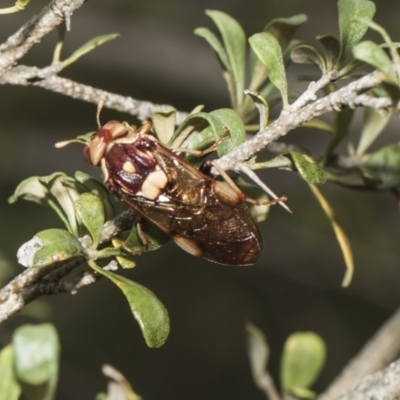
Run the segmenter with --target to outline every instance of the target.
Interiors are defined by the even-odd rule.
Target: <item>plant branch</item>
[[[335,399],[340,400],[364,400],[368,399],[385,400],[383,399],[392,400],[400,399],[400,360],[397,360],[383,370],[367,376],[352,390],[348,391]]]
[[[146,101],[137,100],[128,96],[124,96],[96,88],[64,78],[55,75],[62,69],[61,63],[55,63],[50,66],[42,69],[20,65],[11,69],[0,76],[0,84],[8,84],[28,86],[36,86],[77,99],[89,102],[97,105],[100,100],[104,100],[104,106],[118,111],[125,112],[138,117],[140,121],[149,120],[155,111],[168,111],[173,110],[173,106],[156,104]],[[181,123],[188,115],[186,112],[176,111],[176,120],[177,124]]]
[[[98,104],[100,99],[104,99],[104,106],[118,111],[125,112],[138,117],[138,119],[142,121],[150,119],[153,113],[157,111],[169,111],[173,109],[173,106],[156,104],[146,101],[138,100],[128,96],[124,96],[99,89],[64,78],[56,76],[52,76],[40,81],[32,83],[34,86],[38,86],[74,98],[93,103]],[[176,121],[179,125],[189,113],[177,111],[176,116]]]
[[[312,103],[305,105],[301,108],[292,110],[283,110],[279,118],[246,142],[226,155],[214,162],[224,170],[237,170],[241,164],[272,142],[285,135],[290,131],[319,116],[328,112],[341,109],[346,106],[353,107],[360,104],[362,100],[365,101],[365,95],[361,95],[361,100],[358,96],[368,90],[377,86],[381,83],[381,77],[379,72],[375,71],[320,99]],[[384,103],[386,108],[388,104],[393,104],[388,98]]]
[[[24,25],[14,34],[7,39],[4,43],[0,45],[0,76],[9,69],[30,50],[33,46],[41,41],[43,37],[52,31],[66,19],[67,24],[70,17],[76,9],[80,8],[84,4],[85,0],[52,0],[43,10]]]
[[[232,169],[240,170],[246,160],[270,143],[315,117],[336,109],[346,106],[352,106],[366,100],[364,94],[360,94],[380,84],[381,82],[379,73],[374,72],[321,99],[293,111],[283,111],[278,119],[242,145],[220,159],[215,161],[219,167],[225,170]],[[55,274],[52,269],[44,270],[29,269],[16,278],[0,291],[0,321],[18,311],[26,304],[43,294],[50,294],[67,290],[65,284],[61,290],[56,284],[55,276],[59,273],[64,277],[78,265],[68,263],[57,266]],[[101,98],[105,98],[111,108],[122,107],[125,112],[129,108],[141,116],[148,115],[153,107],[160,107],[146,102],[139,102],[133,99],[113,94],[55,76],[51,76],[33,83],[38,86],[42,85],[47,88],[51,88],[80,99],[96,102]],[[45,286],[42,286],[42,281],[45,276],[50,283],[45,281]],[[384,104],[385,108],[391,104],[387,100]],[[108,234],[105,241],[114,235]],[[13,307],[5,305],[15,302]],[[57,272],[59,267],[62,272]],[[127,218],[122,215],[121,219]]]
[[[368,375],[384,368],[399,356],[400,352],[400,307],[393,315],[376,333],[364,346],[355,358],[351,360],[342,372],[332,383],[325,392],[318,397],[318,400],[328,400],[335,399],[344,393],[352,389],[363,379]],[[397,374],[400,374],[400,360],[396,362]],[[400,387],[397,387],[397,394],[400,395]],[[393,397],[374,397],[377,398],[388,398],[392,399]],[[400,383],[400,376],[396,378]],[[380,384],[384,386],[382,382]]]
[[[20,310],[26,305],[37,298],[43,295],[49,295],[67,292],[75,293],[80,288],[96,281],[96,279],[89,279],[78,278],[71,282],[64,282],[60,283],[60,280],[66,276],[74,269],[82,265],[85,261],[83,257],[79,257],[74,259],[61,262],[42,268],[29,268],[20,274],[0,290],[0,322],[3,321]],[[113,237],[128,228],[134,219],[134,214],[130,209],[112,220],[105,223],[102,232],[101,243],[105,243]],[[85,243],[84,238],[80,242]]]

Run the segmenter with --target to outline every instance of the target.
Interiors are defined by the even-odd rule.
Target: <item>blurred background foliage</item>
[[[312,330],[321,335],[327,343],[327,365],[317,386],[320,391],[340,370],[399,304],[400,282],[398,233],[399,223],[397,204],[391,194],[354,191],[330,184],[321,187],[340,217],[353,247],[356,269],[354,281],[348,290],[340,288],[345,266],[331,227],[306,185],[292,174],[281,171],[269,171],[261,176],[276,193],[288,196],[293,215],[276,206],[261,227],[266,248],[255,267],[229,268],[194,258],[170,243],[159,251],[146,253],[138,259],[138,266],[125,274],[154,291],[171,313],[171,334],[166,344],[158,350],[147,349],[137,325],[127,311],[125,300],[112,285],[104,280],[81,291],[75,296],[53,296],[30,305],[34,317],[19,314],[0,326],[0,347],[9,342],[12,331],[24,321],[52,321],[59,331],[61,343],[61,369],[57,399],[92,398],[106,386],[99,367],[106,362],[117,367],[145,399],[263,399],[264,395],[253,383],[246,353],[244,324],[249,320],[263,330],[270,344],[272,373],[276,374],[284,340],[294,331]],[[310,21],[295,35],[310,44],[316,44],[314,36],[329,33],[338,36],[336,2],[280,0],[213,0],[193,1],[175,0],[121,1],[97,0],[89,2],[74,15],[64,50],[66,55],[94,36],[118,31],[122,37],[90,53],[64,71],[61,75],[106,90],[157,103],[167,103],[187,112],[199,104],[205,104],[206,111],[229,106],[228,94],[214,55],[203,39],[192,34],[196,26],[214,27],[203,11],[208,8],[222,10],[237,19],[249,35],[262,29],[270,19],[306,13]],[[62,171],[71,175],[78,169],[94,174],[100,173],[84,163],[79,146],[71,146],[61,151],[54,148],[54,143],[95,129],[95,106],[36,88],[1,86],[0,205],[0,282],[4,283],[22,270],[15,257],[18,247],[42,229],[61,226],[53,212],[24,201],[9,207],[7,200],[19,182],[29,176]],[[374,20],[384,26],[395,41],[400,37],[399,1],[381,0]],[[0,43],[48,2],[36,0],[23,12],[0,17]],[[302,129],[290,133],[285,140],[309,149],[318,149],[329,140],[328,134]],[[56,37],[53,32],[21,61],[27,65],[47,66],[51,59]],[[307,84],[296,81],[296,76],[315,73],[317,69],[306,66],[292,66],[289,75],[290,89],[303,90]],[[397,141],[398,123],[394,118],[376,145]],[[131,116],[104,109],[101,118],[133,121]]]

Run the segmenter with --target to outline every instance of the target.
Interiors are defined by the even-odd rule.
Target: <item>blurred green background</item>
[[[308,188],[293,174],[279,171],[263,173],[263,179],[276,193],[287,195],[293,215],[275,206],[267,220],[261,226],[266,248],[256,266],[243,268],[229,268],[192,257],[171,243],[160,250],[140,257],[136,268],[125,275],[147,286],[158,295],[170,312],[172,334],[162,349],[147,349],[123,297],[114,286],[105,280],[82,290],[75,296],[66,295],[52,296],[29,306],[40,320],[52,321],[60,332],[62,348],[61,375],[57,399],[91,399],[107,385],[99,367],[106,362],[119,369],[146,400],[160,399],[215,400],[263,399],[265,395],[253,384],[246,354],[244,326],[248,320],[260,327],[267,335],[272,351],[270,367],[275,377],[279,368],[279,358],[284,340],[293,331],[314,330],[327,341],[328,363],[316,388],[320,390],[333,378],[399,304],[400,280],[398,233],[399,223],[397,204],[390,193],[357,192],[328,184],[321,189],[337,212],[349,236],[355,256],[356,274],[350,289],[340,288],[345,266],[331,226]],[[205,9],[219,9],[235,17],[249,35],[262,29],[270,19],[306,12],[310,21],[296,34],[300,39],[315,45],[315,36],[328,33],[338,36],[336,2],[278,0],[128,1],[95,0],[89,2],[74,15],[64,50],[66,56],[84,42],[98,35],[119,31],[122,37],[94,51],[60,74],[65,77],[106,90],[157,103],[173,104],[177,109],[187,111],[202,103],[207,111],[228,106],[228,97],[218,64],[210,48],[192,32],[198,26],[214,27],[204,13]],[[96,106],[37,88],[0,86],[0,131],[0,282],[22,271],[15,258],[18,247],[43,228],[62,227],[52,211],[23,201],[9,207],[7,200],[19,182],[32,175],[46,175],[58,170],[71,174],[76,170],[83,170],[99,176],[99,171],[84,164],[78,145],[56,150],[53,143],[94,130]],[[399,2],[384,0],[379,2],[375,20],[385,26],[394,40],[400,39]],[[0,43],[4,40],[47,3],[43,0],[34,0],[24,12],[0,17]],[[56,38],[55,33],[49,35],[22,60],[24,64],[44,67],[50,63]],[[316,150],[327,143],[328,135],[299,128],[284,139]],[[9,342],[12,329],[33,317],[21,314],[0,325],[0,347]],[[296,82],[296,76],[318,71],[302,66],[290,69],[290,89],[304,90],[305,84]],[[398,120],[393,120],[382,140],[389,143],[398,140]],[[135,122],[133,117],[104,109],[101,120],[117,119]]]

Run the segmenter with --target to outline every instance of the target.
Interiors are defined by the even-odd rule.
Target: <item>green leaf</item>
[[[340,51],[340,44],[338,40],[334,37],[330,35],[322,35],[315,38],[320,42],[324,49],[325,57],[326,71],[331,71],[334,67],[339,57]]]
[[[58,336],[54,327],[50,324],[44,324],[40,325],[25,325],[18,328],[14,333],[12,342],[14,347],[15,361],[15,369],[16,375],[23,386],[24,392],[30,400],[50,400],[54,398],[58,377],[59,354],[60,350]]]
[[[140,224],[143,233],[147,240],[147,244],[146,251],[151,251],[156,250],[169,241],[169,236],[164,233],[157,227],[153,224],[145,220],[143,220]],[[130,249],[134,252],[140,252],[143,248],[143,243],[138,233],[137,225],[134,225],[124,243],[126,247]]]
[[[362,156],[369,147],[376,139],[385,127],[389,121],[392,115],[392,112],[382,112],[382,110],[378,110],[368,107],[364,109],[364,118],[363,127],[358,145],[356,152],[357,156]]]
[[[315,382],[319,375],[325,362],[326,354],[326,350],[324,342],[319,336],[312,332],[299,332],[291,335],[286,342],[284,348],[281,361],[281,371],[280,376],[282,389],[289,392],[296,388],[307,389]]]
[[[249,96],[253,101],[259,113],[259,128],[260,130],[264,129],[268,125],[269,115],[269,106],[267,100],[262,96],[259,93],[248,90],[245,90],[245,94]]]
[[[41,205],[48,206],[54,210],[70,232],[77,236],[81,234],[75,215],[75,211],[72,203],[79,198],[80,193],[85,192],[85,187],[61,172],[56,172],[48,176],[39,177],[37,176],[26,179],[16,189],[14,195],[9,198],[9,202],[13,203],[19,198],[26,200],[35,202]]]
[[[120,264],[123,269],[131,269],[135,267],[136,265],[135,261],[132,260],[125,257],[120,256],[116,256],[116,259],[119,264]]]
[[[371,1],[367,0],[339,0],[338,3],[339,21],[340,41],[340,54],[337,61],[336,66],[337,69],[356,44],[360,41],[367,31],[368,27],[365,23],[356,20],[356,18],[361,18],[371,21],[374,15],[376,10],[375,4]]]
[[[324,170],[310,157],[305,154],[300,153],[296,151],[290,151],[288,154],[290,155],[301,177],[306,181],[311,184],[315,185],[319,185],[325,183],[327,179],[327,176]]]
[[[312,128],[327,132],[331,134],[333,133],[333,129],[331,125],[324,121],[316,118],[315,118],[312,120],[307,122],[302,125],[303,127]]]
[[[189,115],[185,120],[178,128],[172,140],[175,144],[178,137],[180,143],[183,143],[182,147],[189,149],[203,150],[207,148],[228,131],[230,136],[224,139],[217,149],[219,155],[225,154],[234,148],[243,143],[245,136],[245,128],[243,123],[237,113],[230,109],[220,109],[209,113],[205,113],[201,112]],[[184,132],[186,138],[182,138]]]
[[[268,344],[265,336],[262,331],[251,323],[247,323],[245,329],[246,327],[247,339],[247,352],[249,357],[251,369],[254,381],[256,385],[262,389],[265,378],[265,374],[269,357],[270,352]]]
[[[291,59],[294,63],[301,64],[312,64],[318,66],[322,72],[325,72],[326,70],[325,60],[313,46],[307,45],[301,45],[292,50],[291,55]]]
[[[265,66],[268,72],[268,76],[272,83],[278,88],[281,93],[284,108],[288,108],[288,101],[287,84],[282,52],[280,45],[276,38],[271,33],[263,32],[254,35],[249,38],[249,42],[252,48],[258,57]]]
[[[169,111],[157,111],[152,114],[152,119],[154,130],[158,139],[159,139],[162,144],[167,145],[174,134],[175,129],[176,117],[176,109],[172,109]]]
[[[215,10],[207,10],[206,14],[211,18],[218,28],[221,34],[230,67],[228,71],[231,71],[231,79],[234,91],[234,100],[233,104],[236,108],[240,106],[243,100],[243,96],[245,72],[246,38],[243,30],[236,20],[225,13]]]
[[[198,36],[204,38],[212,48],[215,52],[223,68],[231,74],[230,63],[228,59],[228,56],[222,44],[213,32],[206,28],[201,27],[196,29],[195,29],[194,33]]]
[[[20,396],[21,389],[16,379],[14,371],[14,350],[12,345],[8,345],[1,350],[0,355],[0,400],[18,400]]]
[[[124,294],[129,304],[130,308],[142,331],[146,344],[150,347],[159,347],[164,344],[168,336],[170,330],[168,313],[164,306],[155,295],[155,294],[145,287],[124,277],[98,267],[95,263],[88,261],[90,267],[100,274],[111,280]]]
[[[352,280],[354,273],[354,262],[351,247],[347,236],[334,211],[328,202],[317,187],[313,185],[309,184],[311,190],[317,199],[328,218],[331,224],[333,229],[342,252],[345,263],[346,269],[346,273],[342,282],[342,286],[345,287],[349,286]]]
[[[90,40],[83,45],[71,54],[67,59],[62,62],[63,68],[67,67],[76,61],[81,57],[86,54],[105,43],[111,40],[118,38],[121,35],[117,34],[108,34],[104,35],[98,36]]]
[[[344,108],[343,110],[334,113],[334,126],[333,133],[325,154],[325,160],[327,160],[330,156],[336,147],[342,142],[344,138],[348,137],[350,132],[350,127],[354,114],[354,110],[350,108]]]
[[[281,18],[273,19],[262,31],[271,33],[278,41],[282,49],[286,49],[288,46],[296,30],[307,21],[307,16],[303,14],[299,14],[288,18]],[[252,49],[250,52],[250,61],[251,81],[248,86],[251,91],[257,90],[265,80],[267,76],[266,68],[260,61]]]
[[[99,243],[105,219],[103,203],[98,196],[91,193],[83,193],[74,203],[74,207],[77,215],[80,219],[83,224],[87,229],[92,239],[93,243],[93,248],[96,249]]]
[[[382,148],[379,150],[369,155],[364,156],[361,163],[362,170],[378,182],[374,185],[378,189],[391,189],[400,186],[400,143],[395,143]]]
[[[135,393],[131,385],[127,379],[117,370],[111,366],[106,364],[102,368],[104,375],[110,379],[108,386],[108,393],[99,395],[96,398],[96,400],[143,400],[140,396]]]
[[[375,43],[371,41],[364,41],[356,45],[353,49],[353,53],[355,58],[369,64],[382,71],[387,77],[389,82],[396,84],[397,80],[393,67],[391,60],[387,54],[380,46]]]
[[[223,140],[221,144],[217,147],[217,152],[220,157],[226,154],[243,143],[245,139],[245,127],[240,117],[235,111],[231,109],[226,108],[224,109],[219,109],[211,112],[210,115],[217,118],[225,129],[229,130],[229,137]],[[218,134],[217,132],[214,133]]]
[[[9,205],[15,203],[18,199],[22,199],[27,201],[31,201],[43,206],[48,206],[47,198],[48,190],[40,181],[38,176],[33,176],[22,181],[17,187],[14,192],[12,196],[9,197],[8,201]]]
[[[21,246],[17,254],[18,262],[25,267],[33,267],[40,268],[75,257],[85,255],[85,251],[77,238],[65,230],[59,229],[49,229],[37,233],[32,239]]]
[[[103,205],[105,214],[105,218],[107,221],[117,216],[126,209],[126,207],[123,202],[122,202],[109,192],[104,183],[98,179],[91,176],[81,171],[76,171],[74,175],[74,179],[78,182],[82,184],[87,191],[99,197]]]
[[[265,27],[264,31],[272,34],[278,41],[282,49],[286,49],[294,34],[300,26],[304,25],[307,21],[307,16],[304,14],[298,14],[291,17],[285,18],[280,18],[274,19]]]

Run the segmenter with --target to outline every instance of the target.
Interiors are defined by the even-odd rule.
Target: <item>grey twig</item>
[[[0,76],[9,69],[30,50],[33,46],[41,41],[43,37],[53,30],[57,26],[63,22],[66,15],[70,18],[74,11],[79,8],[84,4],[85,0],[53,0],[38,14],[25,24],[14,34],[7,39],[7,41],[0,45]]]
[[[225,170],[236,169],[244,162],[264,148],[270,143],[287,134],[288,132],[321,115],[347,106],[353,106],[358,104],[358,97],[364,92],[379,85],[381,81],[379,73],[373,72],[324,97],[293,111],[289,109],[288,111],[282,111],[280,117],[252,138],[248,140],[240,146],[216,161],[219,167]]]
[[[40,296],[68,292],[73,292],[82,287],[94,282],[97,279],[88,279],[79,278],[71,282],[59,282],[62,278],[68,275],[71,271],[84,263],[84,257],[79,257],[74,259],[61,262],[42,268],[29,268],[20,274],[0,290],[0,322],[6,319],[20,310],[26,305]],[[112,237],[128,228],[132,223],[134,219],[134,213],[130,210],[123,213],[111,221],[106,222],[103,227],[101,243],[105,243]]]
[[[147,101],[137,100],[128,96],[124,96],[99,89],[56,76],[52,76],[45,79],[34,82],[33,85],[37,86],[77,99],[97,104],[100,99],[104,100],[104,106],[118,111],[125,112],[138,117],[142,121],[150,119],[153,113],[157,111],[171,111],[174,106],[155,104]],[[188,114],[184,112],[177,111],[176,116],[176,123],[179,124],[185,119]]]
[[[369,399],[384,400],[396,400],[400,399],[400,360],[397,360],[383,370],[367,376],[360,382],[356,388],[336,398],[338,400],[365,400]]]
[[[332,400],[337,398],[344,393],[352,389],[364,378],[368,375],[382,369],[395,359],[400,355],[400,308],[393,315],[377,332],[365,345],[355,358],[349,362],[349,363],[339,376],[334,380],[327,390],[318,397],[318,400]],[[364,399],[368,398],[391,399],[395,397],[359,397]],[[400,376],[397,376],[398,383],[398,398],[400,398]],[[397,361],[397,375],[400,371],[399,369],[400,361]],[[343,397],[346,398],[354,398],[352,397]]]

